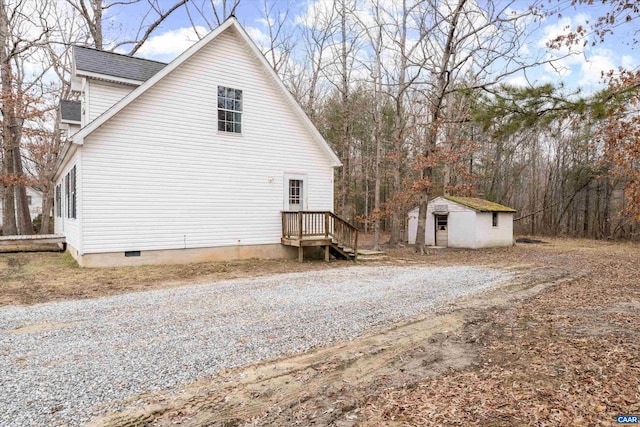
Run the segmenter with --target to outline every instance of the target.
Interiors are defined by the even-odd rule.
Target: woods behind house
[[[577,27],[548,42],[544,49],[531,49],[536,32],[546,17],[559,13],[560,4],[533,1],[527,9],[517,2],[340,0],[293,4],[265,0],[260,3],[263,30],[250,33],[268,61],[339,156],[343,166],[335,171],[335,212],[376,235],[375,246],[382,244],[382,231],[390,231],[390,244],[406,241],[407,212],[418,205],[424,217],[427,200],[439,195],[477,195],[517,209],[515,231],[521,233],[580,236],[596,238],[637,238],[640,218],[640,118],[638,114],[640,70],[620,69],[603,74],[600,92],[580,92],[580,81],[576,85],[521,83],[526,71],[558,62],[584,43],[600,43],[624,25],[633,25],[640,11],[627,2],[610,0],[591,12],[602,14],[589,31]],[[2,123],[2,230],[5,235],[34,233],[25,189],[32,186],[43,194],[42,212],[50,213],[53,202],[52,174],[68,136],[59,126],[59,101],[70,97],[70,49],[73,44],[137,55],[146,42],[162,30],[162,23],[173,13],[188,17],[194,41],[239,10],[240,1],[211,2],[200,0],[119,2],[103,0],[30,1],[0,0],[0,47]],[[142,17],[136,28],[121,28],[112,18],[134,8]],[[42,215],[40,232],[52,232],[49,215]],[[589,2],[578,1],[576,7],[590,8]],[[424,248],[419,227],[417,248]]]

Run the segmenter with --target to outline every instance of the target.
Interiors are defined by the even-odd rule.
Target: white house
[[[27,187],[26,190],[27,196],[27,200],[29,208],[31,219],[32,221],[37,216],[42,213],[42,193],[39,191],[31,187]],[[4,189],[0,188],[0,228],[3,220],[3,205],[2,201],[3,197],[3,190]]]
[[[464,248],[479,248],[505,246],[513,246],[513,216],[516,211],[511,208],[479,198],[443,196],[435,198],[428,203],[425,233],[425,241],[427,245],[432,246]],[[408,233],[409,244],[414,244],[417,236],[418,216],[418,207],[409,212]]]
[[[270,258],[295,256],[295,248],[283,245],[284,211],[308,210],[332,212],[334,168],[341,165],[338,158],[290,94],[236,19],[232,17],[168,64],[80,47],[74,48],[72,87],[81,101],[60,106],[70,137],[60,158],[55,177],[55,233],[65,235],[68,249],[82,266],[108,266],[266,257]]]

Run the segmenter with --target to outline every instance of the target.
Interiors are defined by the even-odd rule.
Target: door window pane
[[[301,201],[302,185],[302,180],[297,180],[293,179],[289,181],[289,205],[300,205]]]

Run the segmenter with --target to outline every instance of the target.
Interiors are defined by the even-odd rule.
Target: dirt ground
[[[640,413],[640,244],[554,239],[542,244],[520,244],[511,248],[483,250],[434,250],[422,256],[405,247],[388,251],[389,259],[376,264],[411,265],[479,265],[508,269],[516,273],[515,281],[487,293],[458,301],[446,309],[388,330],[373,331],[371,336],[287,358],[227,371],[172,392],[148,394],[132,401],[126,410],[93,420],[95,425],[120,426],[163,425],[333,425],[338,426],[417,425],[585,425],[615,425],[615,415]],[[5,302],[25,289],[43,265],[52,265],[52,273],[37,282],[43,291],[34,291],[32,300],[97,296],[102,290],[84,291],[72,285],[74,278],[88,280],[95,289],[111,279],[111,293],[162,286],[175,286],[184,282],[314,268],[330,268],[349,264],[339,263],[266,261],[159,268],[88,270],[73,268],[65,257],[28,254],[13,266],[6,256],[0,257],[0,283],[10,280],[16,291],[1,291]],[[56,293],[55,279],[62,277],[67,284],[63,293]],[[147,285],[136,285],[135,276]]]
[[[45,252],[33,253],[0,253],[0,305],[24,305],[63,300],[91,298],[154,289],[165,288],[197,283],[209,283],[220,280],[292,272],[339,267],[352,264],[346,261],[337,261],[326,263],[318,261],[301,263],[291,260],[257,260],[203,263],[198,264],[87,269],[79,267],[73,258],[67,253]]]

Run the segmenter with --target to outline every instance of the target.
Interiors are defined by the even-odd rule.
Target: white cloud
[[[542,35],[537,44],[538,48],[545,48],[548,42],[551,42],[559,36],[568,34],[569,32],[576,31],[578,27],[582,27],[588,31],[590,28],[588,22],[590,22],[590,16],[584,13],[579,13],[571,17],[567,16],[559,18],[557,22],[547,25],[542,28]],[[564,46],[559,50],[563,52],[577,52],[582,50],[577,45],[570,48],[565,46]]]
[[[264,32],[258,28],[254,27],[244,27],[247,33],[256,45],[263,47],[269,45],[269,36]]]
[[[195,29],[191,27],[187,27],[170,30],[160,34],[150,37],[137,53],[141,56],[148,58],[162,60],[166,61],[171,60],[186,50],[198,40],[198,34],[203,35],[208,32],[205,27],[200,26]]]
[[[509,85],[519,87],[526,87],[530,86],[529,82],[527,80],[524,76],[518,76],[510,79],[506,82]]]
[[[296,25],[300,25],[312,28],[322,28],[327,22],[331,20],[335,12],[334,9],[334,2],[331,0],[318,0],[309,2],[301,14],[295,18],[294,22]]]
[[[569,46],[562,44],[556,49],[549,49],[546,58],[548,60],[553,59],[553,62],[544,64],[544,70],[556,77],[565,78],[574,73],[574,67],[578,68],[584,61],[584,56],[585,49],[582,44],[570,44]],[[589,16],[583,13],[579,13],[572,17],[566,16],[559,19],[555,22],[544,26],[541,30],[542,34],[536,45],[538,49],[548,49],[547,45],[561,35],[566,35],[577,30],[578,26],[588,29]]]
[[[621,63],[620,63],[622,67],[628,70],[632,70],[637,68],[639,65],[638,60],[634,57],[630,55],[623,55],[621,58]]]
[[[599,89],[603,83],[602,75],[621,66],[632,69],[637,62],[634,58],[628,55],[622,55],[612,50],[599,46],[595,47],[588,44],[579,43],[568,46],[563,45],[556,49],[548,49],[547,59],[556,59],[551,63],[545,64],[544,68],[545,74],[539,77],[538,82],[546,81],[557,82],[558,78],[564,80],[569,87],[582,87],[588,92]],[[588,33],[591,29],[589,25],[590,17],[582,12],[571,17],[565,16],[552,23],[541,28],[542,34],[537,43],[538,49],[546,49],[547,43],[558,37],[574,31],[581,25]]]
[[[580,86],[596,86],[602,83],[602,79],[603,73],[606,73],[617,68],[615,64],[616,60],[614,52],[604,49],[598,49],[598,53],[585,59],[580,65]]]

